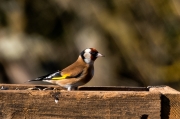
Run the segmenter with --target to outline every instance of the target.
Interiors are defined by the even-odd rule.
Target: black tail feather
[[[38,78],[30,80],[28,80],[28,82],[35,81],[42,81],[44,79],[40,77],[38,77]]]
[[[50,74],[43,76],[42,76],[35,79],[29,80],[29,82],[34,81],[41,81],[47,79],[47,76]]]
[[[29,80],[29,82],[34,81],[39,81],[46,80],[50,80],[52,77],[56,76],[60,76],[60,75],[59,71],[56,71],[56,72],[48,74],[44,76],[39,77],[35,79]]]

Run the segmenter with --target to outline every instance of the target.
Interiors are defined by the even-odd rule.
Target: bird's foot
[[[52,87],[48,87],[40,86],[36,86],[32,88],[28,88],[28,90],[54,90],[54,88]]]

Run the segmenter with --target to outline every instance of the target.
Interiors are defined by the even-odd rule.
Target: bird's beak
[[[105,57],[105,56],[99,53],[98,53],[96,57]]]

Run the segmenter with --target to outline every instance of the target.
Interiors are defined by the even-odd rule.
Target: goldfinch
[[[99,53],[96,49],[92,48],[88,48],[88,49],[83,50],[80,54],[77,60],[72,64],[60,71],[57,71],[44,76],[42,76],[32,80],[28,80],[31,81],[41,81],[48,82],[54,84],[56,84],[62,87],[67,88],[68,91],[76,89],[77,87],[85,84],[91,80],[94,74],[94,61],[99,57],[103,57],[103,55]]]

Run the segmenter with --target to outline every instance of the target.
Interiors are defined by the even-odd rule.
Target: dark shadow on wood
[[[112,87],[108,86],[103,87],[105,86],[101,87],[102,86],[95,87],[97,86],[93,87],[92,86],[90,87],[79,87],[78,90],[83,91],[149,91],[149,88],[143,87],[131,87],[117,86],[118,87],[114,86],[113,87],[111,86]]]
[[[142,115],[140,119],[148,119],[148,115],[147,114],[143,114],[145,115]]]
[[[161,119],[169,119],[170,111],[170,100],[164,95],[162,95],[161,98]]]

